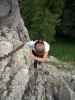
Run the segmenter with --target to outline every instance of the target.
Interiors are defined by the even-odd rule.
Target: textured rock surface
[[[75,74],[74,66],[61,62],[54,57],[52,56],[50,56],[50,62],[48,63],[44,63],[38,64],[37,68],[38,69],[34,68],[34,61],[30,61],[28,54],[30,51],[29,47],[26,46],[28,45],[24,45],[23,47],[8,58],[4,59],[8,62],[5,65],[4,63],[0,64],[1,71],[0,69],[0,99],[3,100],[74,100],[75,96]],[[13,41],[8,41],[10,40],[1,37],[0,42],[0,44],[1,45],[2,42],[1,41],[5,41],[5,43],[11,42],[10,43],[14,46],[12,46],[13,48],[11,49],[13,49],[22,44],[22,42],[18,40],[13,39]],[[11,51],[10,46],[7,47],[7,52],[5,53],[3,51],[2,57],[5,54],[6,54],[10,51],[9,50]],[[0,51],[2,51],[1,49],[5,48],[7,45],[5,46],[0,46],[0,47]],[[0,63],[4,61],[5,62],[3,59]]]
[[[74,66],[64,63],[56,59],[55,57],[51,56],[50,57],[50,62],[48,63],[42,63],[37,65],[37,69],[35,68],[34,67],[34,61],[30,61],[32,60],[28,57],[28,53],[31,51],[30,48],[26,45],[25,45],[20,49],[15,52],[15,53],[8,57],[2,60],[0,58],[0,100],[75,100],[75,70]],[[15,49],[23,43],[26,43],[29,39],[28,32],[24,24],[19,12],[18,1],[16,0],[0,0],[0,57],[1,57],[8,54],[10,52]]]
[[[3,33],[7,33],[5,32],[9,33],[7,35],[11,33],[12,35],[13,36],[19,39],[24,42],[25,41],[26,43],[26,40],[29,40],[28,32],[26,28],[25,26],[24,28],[24,24],[22,19],[20,15],[18,3],[18,0],[0,0],[0,31],[4,37],[6,35]]]
[[[64,70],[61,68],[60,67],[58,63],[58,69],[56,65],[55,67],[55,63],[54,65],[52,64],[40,64],[42,65],[38,65],[37,70],[35,69],[33,69],[33,64],[32,67],[30,69],[31,77],[29,81],[28,87],[27,88],[24,93],[22,100],[37,100],[35,99],[40,100],[74,100],[75,95],[74,88],[75,85],[74,80],[75,80],[74,75],[71,74],[71,71],[69,71],[64,68]],[[71,67],[66,65],[65,65],[67,67]],[[55,61],[54,64],[55,62],[57,66],[57,64]],[[61,66],[63,67],[62,63]]]
[[[30,51],[29,50],[27,46],[24,46],[24,47],[11,56],[6,58],[7,59],[2,59],[4,60],[0,61],[0,96],[1,100],[21,100],[21,98],[25,89],[26,86],[29,79],[29,70],[28,72],[30,64],[29,60],[26,55],[28,55],[26,54]],[[4,39],[0,41],[0,51],[2,51],[2,52],[2,56],[4,56],[4,55],[9,53],[9,50],[11,53],[11,49],[9,44],[7,43],[12,43],[3,38]],[[18,45],[22,44],[21,43],[21,42],[17,40],[19,42],[14,41],[14,43],[16,43]],[[5,48],[8,50],[4,51],[3,52],[2,49],[4,50]],[[3,44],[1,43],[5,43],[5,45]]]

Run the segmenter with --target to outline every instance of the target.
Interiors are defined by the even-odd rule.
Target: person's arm
[[[48,52],[45,52],[44,57],[42,58],[38,57],[34,58],[38,61],[43,62],[48,62],[49,61],[48,56]]]
[[[36,60],[40,62],[48,62],[49,61],[48,56],[48,52],[45,52],[44,57],[42,58],[34,56],[31,52],[30,57],[30,58],[34,60]]]
[[[44,57],[42,58],[34,56],[31,52],[30,57],[30,58],[34,60],[36,60],[42,62],[48,62],[49,61],[48,54],[50,48],[49,44],[45,42],[44,45],[45,43],[45,50]]]

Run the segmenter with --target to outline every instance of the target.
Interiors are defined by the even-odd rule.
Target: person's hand
[[[29,59],[34,60],[35,58],[33,54],[30,54],[28,55]]]

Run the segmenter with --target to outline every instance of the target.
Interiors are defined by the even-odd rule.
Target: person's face
[[[39,42],[36,46],[36,48],[40,49],[44,48],[44,44],[40,43]]]

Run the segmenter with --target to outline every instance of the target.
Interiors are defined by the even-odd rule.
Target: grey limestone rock
[[[34,61],[31,60],[28,56],[31,50],[26,44],[26,42],[30,40],[27,29],[24,25],[24,23],[21,17],[18,4],[18,0],[0,0],[0,100],[75,100],[75,70],[74,66],[63,62],[52,56],[49,57],[49,62],[47,63],[39,63],[37,64],[37,68],[34,68]],[[7,56],[12,50],[14,50],[22,44],[24,44],[23,46],[12,54],[11,55]],[[5,56],[7,57],[1,60],[1,57],[3,57]]]

